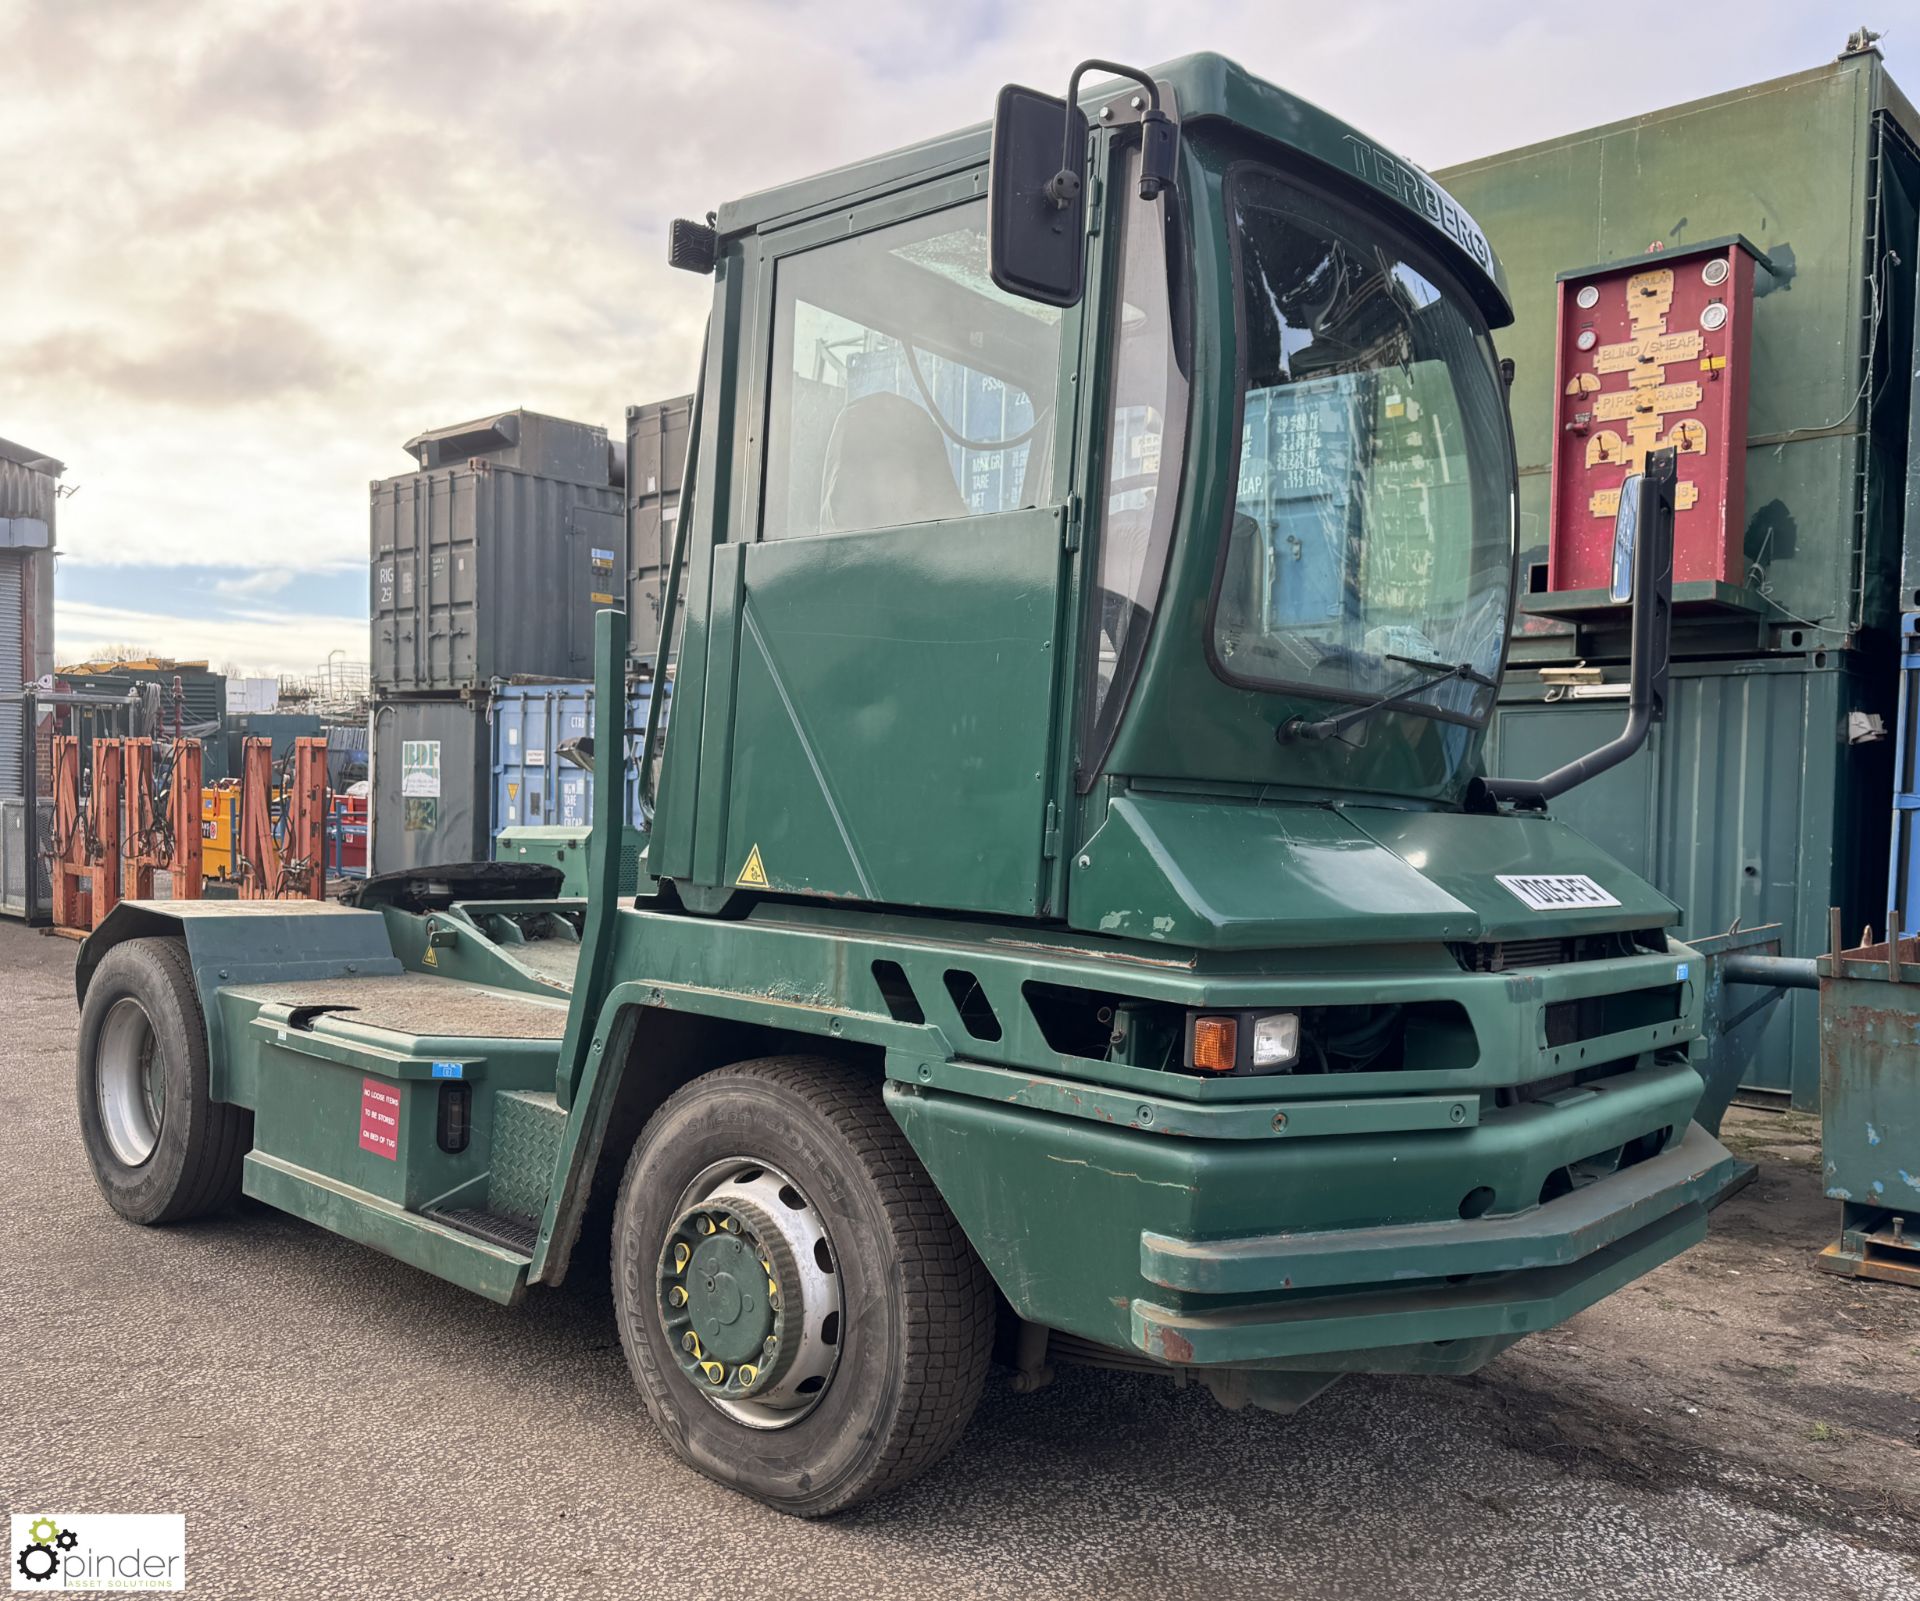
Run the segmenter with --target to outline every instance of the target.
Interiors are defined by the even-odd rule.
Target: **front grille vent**
[[[1548,936],[1536,938],[1454,945],[1450,947],[1463,970],[1474,973],[1493,973],[1565,963],[1589,961],[1644,954],[1666,949],[1666,939],[1663,929],[1576,936]]]

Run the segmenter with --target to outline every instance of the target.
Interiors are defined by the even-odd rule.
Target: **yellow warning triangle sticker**
[[[757,843],[751,847],[745,864],[736,882],[739,887],[768,887],[768,881]]]
[[[517,795],[519,786],[517,782],[509,782],[508,787],[509,799],[517,799]]]

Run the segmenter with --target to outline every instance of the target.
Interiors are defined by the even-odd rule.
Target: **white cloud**
[[[1432,167],[1816,63],[1838,50],[1846,28],[1826,6],[1754,3],[1730,27],[1724,12],[1626,0],[1606,9],[1404,0],[1338,9],[1275,0],[1102,0],[1052,4],[719,0],[705,4],[474,6],[466,0],[15,1],[0,21],[0,143],[32,157],[10,162],[0,242],[0,432],[62,457],[81,492],[62,507],[61,544],[80,561],[182,562],[297,575],[365,560],[367,480],[406,469],[399,443],[419,430],[517,403],[618,427],[624,405],[689,389],[708,285],[664,266],[665,223],[752,190],[982,119],[1003,80],[1062,86],[1073,60],[1093,52],[1147,61],[1217,47]],[[1656,37],[1661,71],[1604,60],[1607,42]]]
[[[94,659],[114,647],[133,646],[143,653],[184,660],[209,660],[217,670],[230,662],[261,674],[315,674],[333,651],[341,651],[343,661],[365,660],[367,632],[365,618],[306,615],[262,609],[236,612],[212,619],[127,607],[116,607],[56,599],[55,612],[56,657],[61,664]]]

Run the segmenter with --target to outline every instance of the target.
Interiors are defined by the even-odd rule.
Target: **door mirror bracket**
[[[1089,70],[1109,72],[1141,84],[1144,94],[1134,97],[1141,127],[1140,198],[1149,202],[1174,187],[1177,158],[1177,124],[1162,106],[1160,88],[1147,74],[1115,62],[1089,58],[1075,68],[1064,100],[1013,84],[1002,89],[996,104],[989,169],[990,273],[996,285],[1010,294],[1061,307],[1076,305],[1083,295],[1088,120],[1078,104],[1081,79]]]

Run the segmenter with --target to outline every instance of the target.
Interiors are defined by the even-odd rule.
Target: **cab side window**
[[[986,202],[982,199],[782,257],[777,264],[762,533],[768,539],[849,532],[998,513],[1045,503],[1052,474],[1060,327],[1059,311],[1004,294],[988,277]]]

